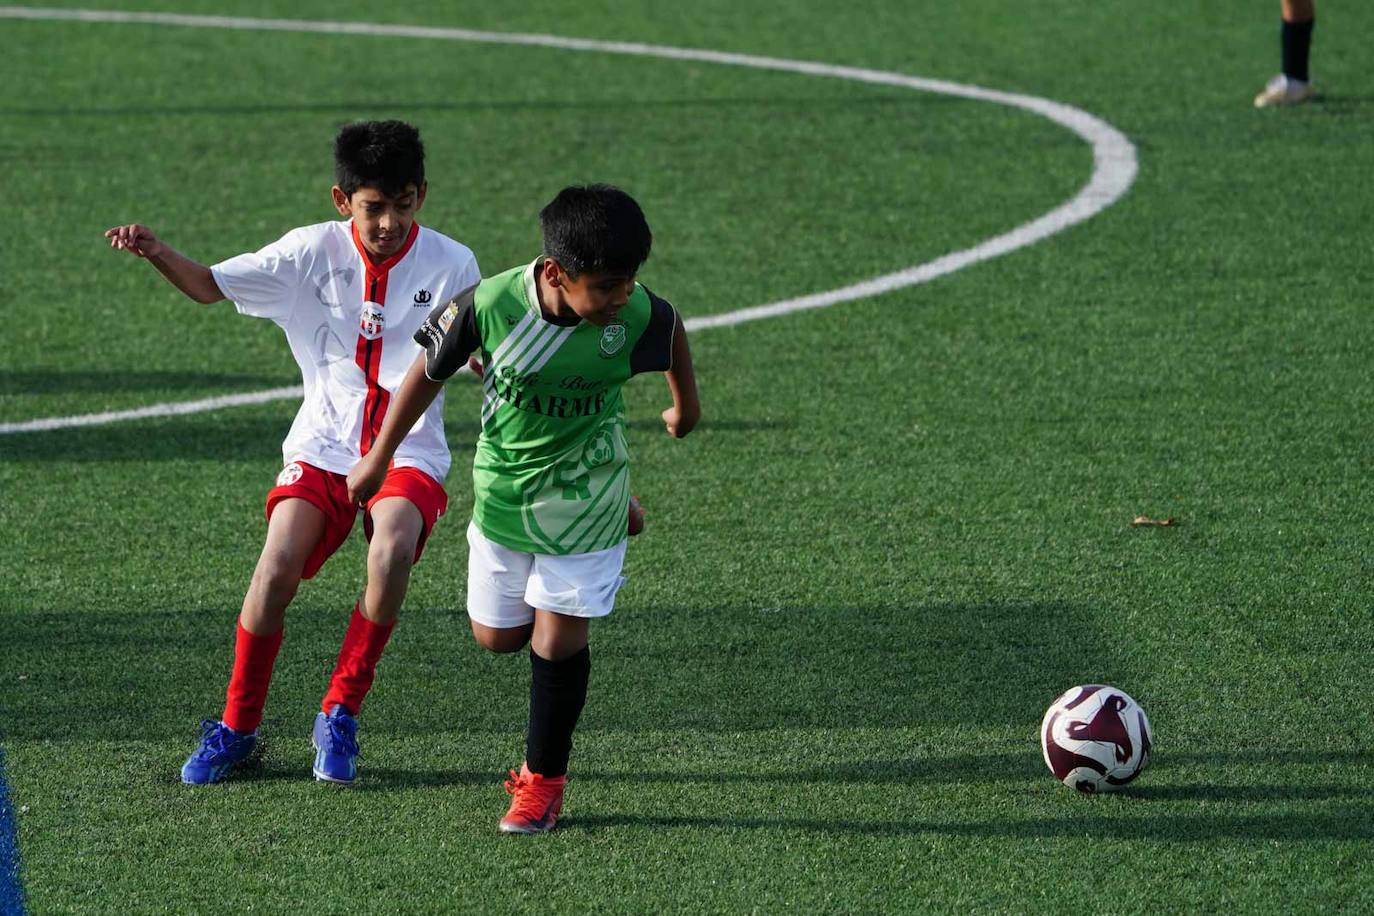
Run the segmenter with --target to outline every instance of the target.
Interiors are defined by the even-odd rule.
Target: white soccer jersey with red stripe
[[[345,475],[369,448],[380,429],[392,395],[421,351],[412,337],[433,308],[480,281],[476,258],[467,247],[441,234],[414,224],[400,252],[378,265],[365,256],[351,219],[298,228],[257,252],[239,255],[211,267],[216,284],[242,314],[271,319],[283,329],[304,381],[304,400],[283,446],[283,462],[301,461]],[[394,465],[417,467],[442,482],[451,461],[442,426],[442,391],[395,453]]]

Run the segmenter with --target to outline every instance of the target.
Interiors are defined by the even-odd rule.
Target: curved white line
[[[832,290],[686,321],[689,330],[728,326],[843,303],[921,284],[971,265],[1033,244],[1094,216],[1124,196],[1138,173],[1136,149],[1120,131],[1085,111],[1047,99],[882,71],[770,57],[636,43],[590,40],[529,33],[507,33],[416,26],[129,12],[0,7],[0,18],[165,25],[199,28],[282,31],[396,37],[532,46],[703,62],[845,79],[871,84],[900,87],[1015,107],[1044,117],[1085,139],[1094,151],[1093,175],[1073,198],[1038,218],[978,244],[925,263]],[[160,404],[134,410],[0,424],[0,434],[89,425],[154,416],[166,416],[301,396],[300,386],[191,402]]]

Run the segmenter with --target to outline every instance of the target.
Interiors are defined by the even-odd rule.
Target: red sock
[[[336,704],[341,705],[352,715],[358,715],[364,698],[372,685],[377,664],[396,624],[380,625],[369,620],[360,612],[360,604],[355,606],[330,684],[322,703],[322,710],[328,714]]]
[[[282,642],[284,629],[269,635],[256,635],[245,629],[240,622],[237,626],[235,659],[232,674],[226,693],[226,704],[221,718],[225,725],[239,733],[251,733],[257,729],[263,717],[263,711],[275,661]]]

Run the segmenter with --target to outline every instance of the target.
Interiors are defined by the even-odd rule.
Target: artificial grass
[[[1017,254],[875,300],[692,336],[707,419],[687,441],[669,441],[656,418],[667,396],[656,378],[629,387],[636,490],[650,509],[649,530],[632,544],[619,609],[593,632],[593,682],[560,831],[531,842],[496,834],[502,769],[519,763],[528,662],[483,654],[465,633],[463,525],[477,396],[469,383],[449,386],[452,512],[431,540],[363,720],[362,785],[343,793],[310,782],[307,731],[362,578],[362,539],[350,543],[297,598],[269,704],[264,757],[232,784],[198,791],[174,782],[199,718],[219,710],[237,607],[261,542],[261,503],[295,406],[287,402],[171,419],[0,438],[0,514],[10,558],[0,588],[0,726],[31,911],[294,909],[381,911],[1015,911],[1063,908],[1278,911],[1369,908],[1374,748],[1364,686],[1374,631],[1368,606],[1371,379],[1363,227],[1373,147],[1360,99],[1359,9],[1317,37],[1325,101],[1294,112],[1253,112],[1248,99],[1277,60],[1273,23],[1231,2],[1180,27],[1178,13],[1107,3],[1068,17],[993,1],[911,14],[902,4],[699,7],[699,15],[606,7],[434,8],[426,23],[545,31],[777,54],[984,83],[1085,105],[1137,143],[1142,171],[1129,196],[1090,222]],[[290,384],[294,370],[273,327],[182,302],[148,268],[101,248],[104,225],[138,217],[207,261],[271,239],[291,225],[326,218],[327,140],[342,119],[381,114],[414,118],[426,133],[434,194],[421,219],[472,244],[488,273],[533,254],[537,204],[572,177],[619,180],[641,196],[657,236],[643,280],[694,317],[825,288],[957,249],[1048,210],[1087,178],[1088,154],[1071,136],[1020,112],[801,77],[462,45],[7,21],[0,42],[24,81],[6,108],[5,151],[24,156],[49,219],[22,257],[5,245],[0,292],[34,317],[8,336],[0,415],[6,421]],[[1035,745],[1040,712],[1068,685],[1103,680],[1127,689],[1151,714],[1158,759],[1120,798],[1080,798],[1051,779]],[[376,11],[306,2],[278,15],[375,20]],[[1139,514],[1179,518],[1175,528],[1131,528]],[[159,65],[129,74],[119,63],[136,49]],[[370,79],[369,54],[380,54],[391,83]],[[1161,91],[1159,73],[1179,75],[1189,91]]]

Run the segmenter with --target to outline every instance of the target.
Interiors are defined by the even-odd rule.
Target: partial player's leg
[[[519,651],[529,643],[533,628],[533,624],[510,627],[494,627],[483,624],[474,619],[470,621],[474,638],[481,646],[489,651],[500,654],[507,654]]]
[[[279,633],[283,628],[286,609],[294,597],[302,579],[315,572],[306,566],[323,538],[327,518],[319,508],[304,499],[290,498],[275,505],[269,519],[266,539],[244,600],[240,616],[240,625],[252,633],[260,635]]]
[[[447,499],[441,484],[416,468],[394,468],[368,507],[364,525],[369,539],[367,582],[363,596],[354,607],[331,681],[314,724],[311,741],[316,750],[313,771],[318,780],[349,785],[356,778],[358,749],[356,719],[375,678],[376,668],[393,630],[407,590],[412,567],[419,559],[430,530],[446,507]]]
[[[573,733],[586,699],[590,670],[588,639],[589,618],[566,615],[538,609],[531,642],[531,683],[525,761],[517,774],[514,770],[506,788],[513,797],[511,806],[499,825],[503,833],[540,833],[553,829],[562,806]]]
[[[518,651],[528,644],[534,627],[535,611],[525,600],[525,593],[533,562],[533,555],[507,548],[486,538],[471,521],[467,530],[469,554],[467,593],[467,607],[474,639],[487,650],[503,654]]]
[[[539,833],[552,829],[562,808],[573,735],[586,699],[591,665],[588,638],[590,620],[610,614],[616,594],[624,581],[621,574],[626,546],[624,541],[615,547],[591,553],[565,556],[536,555],[525,598],[537,609],[530,644],[531,681],[525,762],[506,787],[514,797],[509,810],[499,825],[502,832]]]
[[[321,543],[326,527],[326,515],[305,499],[286,498],[272,506],[265,543],[243,603],[238,622],[234,665],[220,722],[203,720],[201,744],[182,767],[182,782],[197,784],[218,782],[253,751],[275,660],[282,641],[285,612]]]
[[[1270,80],[1255,99],[1256,107],[1286,106],[1303,103],[1314,95],[1309,69],[1310,48],[1315,21],[1314,0],[1281,0],[1281,72]]]
[[[1315,7],[1314,0],[1281,0],[1281,11],[1283,20],[1293,22],[1312,21],[1315,16]]]
[[[489,539],[471,522],[467,534],[470,547],[468,570],[467,606],[474,638],[486,649],[500,653],[517,652],[529,643],[535,630],[535,608],[525,599],[535,560],[534,555],[508,548]],[[512,770],[505,789],[514,796],[509,812],[501,823],[501,830],[509,832],[537,832],[550,829],[561,805],[563,779],[543,781],[523,764],[519,772]]]
[[[367,558],[368,576],[363,598],[355,605],[331,680],[312,731],[312,744],[316,751],[313,769],[316,780],[347,784],[356,779],[358,749],[356,717],[375,678],[376,667],[394,629],[399,610],[405,596],[417,546],[425,524],[418,508],[406,498],[393,497],[374,503],[370,511],[372,532]]]

